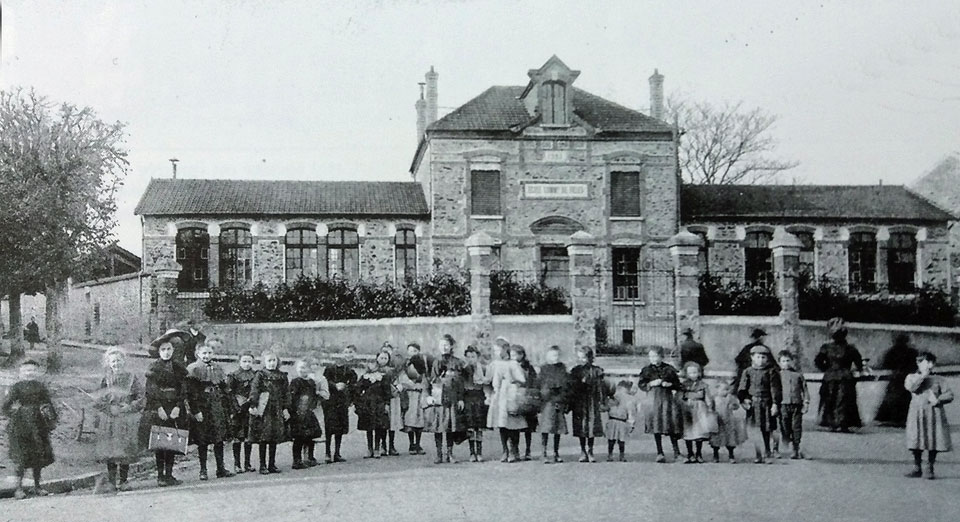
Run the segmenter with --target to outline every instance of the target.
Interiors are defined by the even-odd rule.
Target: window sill
[[[480,220],[503,220],[505,216],[501,215],[470,215],[471,219]]]
[[[618,299],[620,300],[614,300],[613,303],[614,306],[646,306],[646,302],[638,299],[639,300]]]
[[[638,222],[645,221],[645,217],[641,216],[610,216],[608,220],[613,221]]]
[[[194,291],[180,291],[177,295],[177,299],[207,299],[210,297],[210,293],[207,291],[200,292]]]

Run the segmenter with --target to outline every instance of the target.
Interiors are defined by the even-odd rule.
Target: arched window
[[[889,290],[894,293],[909,293],[916,290],[916,259],[917,243],[914,234],[909,232],[890,233],[887,262],[889,286]]]
[[[205,229],[199,228],[185,228],[178,231],[176,237],[176,261],[180,263],[181,269],[178,278],[178,291],[206,291],[209,283],[208,270],[209,235]]]
[[[300,277],[316,277],[318,267],[318,244],[316,231],[308,228],[294,228],[287,231],[285,238],[285,276],[287,281],[293,281]]]
[[[338,277],[350,280],[355,280],[359,278],[359,237],[356,230],[344,228],[334,228],[327,235],[328,255],[328,274],[331,278]]]
[[[876,288],[876,257],[877,247],[875,234],[868,232],[852,232],[850,236],[848,248],[848,262],[850,291],[855,292],[874,292]]]
[[[803,275],[804,281],[808,284],[815,279],[815,242],[813,233],[809,231],[796,231],[792,233],[801,241],[801,247],[799,255],[799,272]]]
[[[252,282],[252,236],[249,230],[241,228],[226,228],[221,231],[219,244],[220,252],[219,266],[221,286],[241,286]]]
[[[559,125],[563,125],[567,124],[567,109],[566,86],[564,83],[557,81],[549,81],[544,83],[544,89],[545,101],[543,109],[543,122],[547,124]]]
[[[745,267],[745,282],[751,285],[769,287],[773,284],[773,273],[772,252],[769,246],[772,239],[772,233],[765,231],[754,231],[746,234],[744,251]]]
[[[411,229],[397,229],[395,239],[395,281],[399,283],[411,282],[415,280],[417,275],[417,265],[416,238],[415,231]]]

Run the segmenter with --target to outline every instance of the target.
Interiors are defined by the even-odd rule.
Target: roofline
[[[701,215],[693,215],[681,216],[681,222],[682,226],[697,224],[704,222],[722,222],[726,223],[749,222],[754,222],[759,219],[775,222],[788,222],[792,223],[805,222],[839,222],[878,223],[888,224],[893,223],[915,223],[919,224],[932,223],[948,223],[954,220],[946,219],[924,218],[871,217],[855,216],[813,216],[791,215],[743,214],[736,215],[723,214],[705,214]]]
[[[410,167],[409,173],[414,177],[417,169],[425,153],[426,148],[428,139],[426,133],[422,136],[418,143],[418,145]]]
[[[904,185],[904,189],[912,196],[932,206],[938,210],[950,216],[955,221],[960,219],[957,214],[939,204],[920,193],[914,190],[908,186]]]
[[[230,212],[174,212],[135,214],[145,217],[232,217],[239,218],[267,216],[272,217],[303,217],[307,216],[314,217],[337,218],[389,218],[430,219],[430,211],[421,214],[413,213],[345,213],[325,212],[321,213],[311,212]]]
[[[150,189],[154,182],[156,178],[151,177],[147,187],[144,190],[139,199],[137,204],[134,209],[134,215],[141,215],[142,210],[146,200],[147,195],[150,191]]]

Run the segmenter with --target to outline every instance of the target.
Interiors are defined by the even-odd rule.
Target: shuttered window
[[[471,171],[471,215],[490,216],[497,215],[501,215],[500,180],[500,171]]]
[[[610,189],[611,216],[620,217],[637,217],[641,216],[641,185],[639,172],[611,172],[611,185]]]

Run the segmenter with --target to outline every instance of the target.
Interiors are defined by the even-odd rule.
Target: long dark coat
[[[231,419],[236,403],[232,398],[225,374],[220,366],[213,363],[207,364],[197,360],[187,367],[186,389],[187,399],[191,415],[189,443],[193,445],[206,445],[220,443],[231,439]],[[195,419],[198,413],[202,413],[202,422]]]
[[[249,400],[252,382],[258,371],[252,369],[246,370],[238,369],[227,375],[227,386],[230,392],[233,407],[230,426],[232,439],[244,441],[247,437],[249,429],[249,411],[250,405]]]
[[[56,425],[57,415],[46,386],[36,380],[15,382],[9,389],[2,405],[2,413],[9,418],[6,430],[9,445],[8,450],[10,460],[19,466],[26,468],[38,469],[54,463],[54,455],[49,435]],[[14,409],[16,403],[19,407]]]
[[[287,374],[278,369],[273,370],[261,369],[256,374],[251,384],[250,405],[255,408],[259,406],[261,393],[269,393],[262,415],[251,415],[249,423],[249,432],[247,440],[258,443],[280,443],[288,440],[288,433],[285,420],[282,413],[288,406],[290,402]]]
[[[880,367],[891,371],[891,376],[881,403],[878,409],[874,420],[879,423],[900,427],[905,427],[911,398],[911,393],[905,389],[904,384],[906,376],[916,371],[916,362],[917,350],[906,344],[894,344],[883,357]]]
[[[675,396],[675,392],[681,391],[681,382],[675,368],[664,362],[655,365],[651,364],[644,367],[641,371],[638,383],[640,389],[649,394],[644,407],[644,433],[680,435],[683,431],[683,417],[681,401]],[[649,383],[657,379],[671,383],[671,387],[651,386]]]
[[[355,410],[358,417],[357,429],[362,431],[375,430],[388,430],[390,426],[389,404],[392,393],[390,379],[390,375],[380,371],[367,373],[359,378],[353,389]]]
[[[290,435],[293,440],[310,440],[322,436],[322,430],[314,410],[318,406],[319,400],[316,382],[311,378],[297,377],[292,380],[289,387],[291,401],[288,408],[291,416],[289,423],[290,429]]]
[[[540,367],[539,382],[542,403],[538,419],[538,428],[540,433],[561,434],[567,434],[568,432],[565,416],[570,398],[570,376],[566,367],[561,361],[554,364],[544,365]]]
[[[604,436],[604,429],[601,412],[606,399],[607,393],[603,369],[590,363],[576,366],[570,372],[572,392],[571,408],[572,412],[573,436],[591,438]]]
[[[426,393],[435,399],[435,404],[425,408],[425,431],[437,433],[458,433],[467,431],[467,423],[462,411],[458,409],[458,402],[464,400],[464,373],[466,366],[464,361],[452,355],[445,355],[432,361],[428,374]]]
[[[334,365],[326,368],[323,375],[327,379],[330,390],[330,399],[323,403],[324,423],[324,429],[328,435],[346,434],[349,430],[349,407],[351,403],[351,396],[352,390],[357,381],[357,374],[353,369],[345,365]],[[336,389],[336,383],[342,383],[346,385],[345,389],[341,391]]]
[[[185,381],[187,373],[186,368],[177,361],[171,359],[166,361],[157,360],[152,363],[145,374],[145,407],[140,421],[139,438],[142,449],[148,447],[151,426],[155,425],[183,429],[189,429],[185,397]],[[180,409],[180,414],[177,419],[170,419],[169,415],[175,406]],[[161,420],[157,410],[162,407],[168,416],[167,420]]]
[[[822,345],[813,362],[824,374],[820,390],[820,400],[819,409],[821,426],[836,428],[860,427],[862,424],[857,403],[856,381],[851,368],[863,371],[862,358],[856,347],[846,343],[827,343]]]

